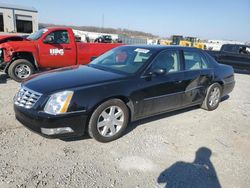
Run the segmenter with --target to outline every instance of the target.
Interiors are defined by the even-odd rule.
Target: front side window
[[[246,51],[249,56],[250,54],[250,47],[246,47]]]
[[[152,64],[151,70],[152,69],[163,69],[167,71],[165,72],[176,72],[180,70],[180,59],[179,52],[175,50],[176,51],[165,51],[159,54],[154,60]]]
[[[185,70],[192,70],[207,69],[208,67],[208,65],[206,61],[202,55],[201,53],[193,51],[184,51],[185,68]]]
[[[131,46],[123,46],[111,50],[105,53],[92,61],[89,65],[90,66],[97,68],[108,70],[115,72],[128,74],[132,74],[137,72],[141,67],[147,63],[150,58],[155,52],[151,50],[144,48],[139,48]]]
[[[245,55],[249,55],[250,53],[250,47],[244,46],[242,47],[240,47],[239,52],[241,54]]]
[[[69,44],[69,41],[68,32],[63,30],[59,30],[61,31],[57,31],[51,32],[51,33],[47,35],[45,40],[50,37],[52,38],[52,42],[50,43],[57,44]]]

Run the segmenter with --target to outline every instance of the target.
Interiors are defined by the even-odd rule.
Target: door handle
[[[182,83],[182,80],[178,80],[180,81],[176,81],[174,82],[178,84]]]
[[[67,47],[63,49],[67,50],[71,50],[73,48]]]

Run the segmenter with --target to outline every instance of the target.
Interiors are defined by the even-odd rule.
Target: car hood
[[[125,77],[125,75],[110,72],[102,70],[87,66],[70,66],[72,67],[63,68],[54,70],[39,74],[31,76],[31,78],[23,83],[22,85],[27,88],[43,94],[50,94],[59,91],[65,90],[69,90],[74,88],[94,85],[102,83],[107,82],[113,81],[121,79]]]
[[[1,35],[0,38],[0,44],[4,42],[2,41],[8,40],[8,39],[12,41],[16,41],[13,39],[17,38],[21,39],[17,41],[27,41],[27,39],[20,37],[22,36],[14,35]]]

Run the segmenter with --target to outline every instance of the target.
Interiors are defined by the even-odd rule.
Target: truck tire
[[[14,80],[18,82],[22,82],[23,81],[35,72],[35,69],[32,63],[25,59],[18,59],[14,61],[13,61],[10,65],[8,69],[8,73],[10,77]]]
[[[209,111],[215,110],[219,105],[221,98],[222,92],[222,88],[220,84],[219,83],[215,83],[211,85],[210,85],[207,91],[207,93],[202,105],[201,104],[201,108],[202,108]]]
[[[122,135],[128,124],[129,118],[129,112],[128,108],[124,102],[118,99],[111,99],[99,105],[95,110],[91,116],[88,127],[88,132],[90,136],[91,137],[100,142],[109,142],[119,138]]]

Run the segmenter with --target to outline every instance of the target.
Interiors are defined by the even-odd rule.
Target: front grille
[[[14,98],[14,101],[15,105],[26,108],[27,109],[28,109],[32,108],[41,96],[42,94],[39,93],[31,90],[25,87],[22,87],[18,92]]]

